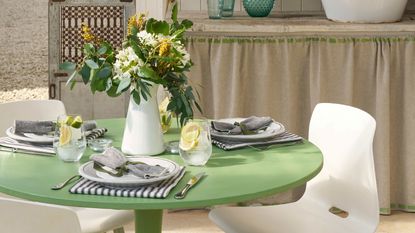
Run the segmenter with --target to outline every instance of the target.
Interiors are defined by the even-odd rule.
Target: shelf
[[[280,36],[284,35],[307,34],[313,35],[330,34],[330,35],[337,34],[342,35],[346,34],[361,35],[406,35],[410,34],[415,35],[415,15],[412,14],[404,16],[402,22],[377,24],[362,24],[334,22],[327,19],[323,16],[300,16],[278,17],[255,18],[249,17],[236,17],[224,18],[217,20],[208,19],[207,17],[203,18],[192,18],[194,25],[192,29],[189,33],[190,35],[199,34],[222,35],[259,35],[271,35]]]

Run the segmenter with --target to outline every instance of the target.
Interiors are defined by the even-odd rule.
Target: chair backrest
[[[21,200],[2,198],[0,196],[0,222],[1,232],[14,233],[38,232],[47,233],[81,233],[81,229],[77,214],[74,211],[67,207],[46,204]]]
[[[373,155],[373,141],[376,125],[375,119],[367,113],[359,109],[353,107],[337,104],[324,103],[316,105],[311,118],[309,132],[309,140],[321,149],[324,157],[324,165],[321,173],[308,183],[306,192],[304,198],[313,199],[313,201],[319,201],[329,209],[331,207],[337,207],[349,212],[349,221],[363,221],[373,226],[377,226],[379,219],[379,209],[377,189]]]
[[[7,103],[0,104],[0,136],[5,136],[5,130],[14,124],[14,120],[56,120],[58,115],[66,114],[65,106],[61,101],[55,100],[28,100],[26,101],[19,101]]]

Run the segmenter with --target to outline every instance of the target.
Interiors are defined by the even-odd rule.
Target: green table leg
[[[163,210],[135,210],[135,232],[138,233],[161,233],[162,231],[162,218]]]

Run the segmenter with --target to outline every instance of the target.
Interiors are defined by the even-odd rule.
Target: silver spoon
[[[83,176],[77,175],[75,175],[71,177],[63,182],[56,185],[51,188],[53,190],[59,190],[61,189],[69,183],[76,180],[80,179]]]

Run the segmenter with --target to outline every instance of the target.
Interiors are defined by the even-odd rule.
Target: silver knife
[[[1,147],[0,145],[0,151],[15,153],[21,153],[37,155],[50,156],[54,156],[54,154],[47,153],[45,152],[41,152],[33,151],[22,149],[11,147]]]
[[[205,172],[201,172],[192,177],[188,182],[185,187],[174,196],[177,199],[183,199],[186,195],[189,189],[195,185],[205,174]]]

